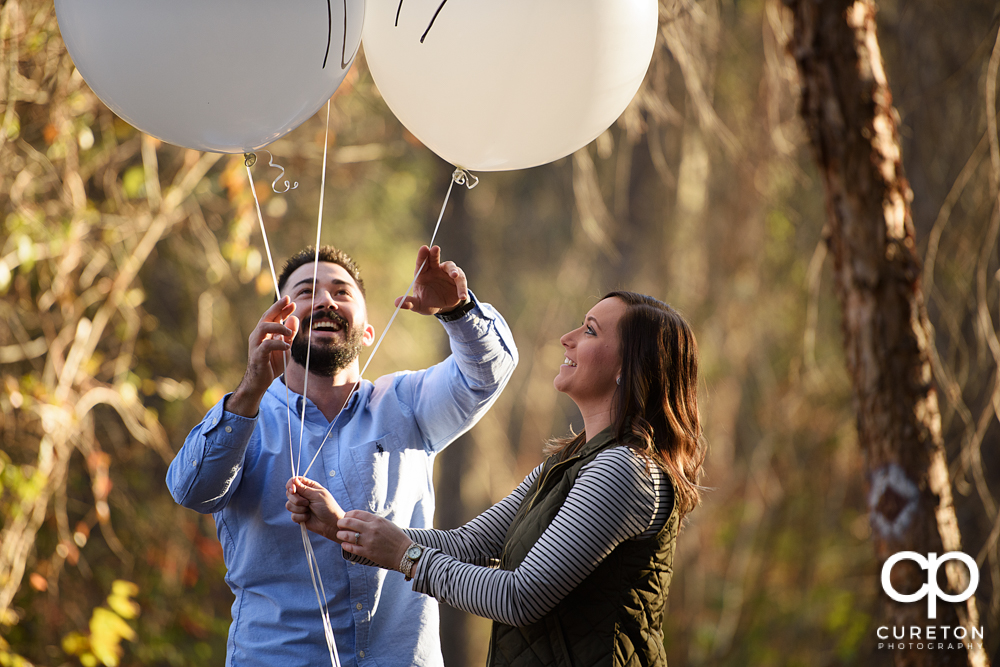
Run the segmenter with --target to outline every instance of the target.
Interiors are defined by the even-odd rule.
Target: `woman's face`
[[[560,341],[565,350],[565,359],[553,383],[556,389],[568,395],[581,407],[607,400],[609,404],[617,385],[616,381],[620,373],[619,339],[618,324],[626,309],[624,302],[612,296],[599,302],[587,313],[582,326],[565,334]]]

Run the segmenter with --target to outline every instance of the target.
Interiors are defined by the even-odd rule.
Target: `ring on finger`
[[[354,537],[354,541],[355,545],[359,545],[360,533],[356,532]]]

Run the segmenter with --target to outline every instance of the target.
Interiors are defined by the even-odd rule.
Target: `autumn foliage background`
[[[483,174],[476,190],[455,190],[439,239],[445,255],[463,266],[477,295],[498,307],[514,330],[522,361],[504,395],[482,423],[438,458],[438,527],[458,525],[503,496],[538,462],[545,438],[568,431],[574,407],[550,387],[563,354],[558,340],[603,293],[620,286],[664,298],[688,317],[699,339],[710,492],[681,535],[665,633],[671,665],[888,665],[875,643],[880,586],[870,536],[866,490],[825,240],[825,202],[797,108],[798,74],[787,52],[791,18],[780,0],[661,0],[659,43],[647,79],[632,105],[608,132],[569,158],[522,172]],[[77,74],[60,38],[52,4],[41,0],[5,0],[0,12],[0,665],[221,665],[232,600],[212,519],[176,507],[163,484],[166,467],[189,429],[243,375],[247,336],[271,298],[270,279],[242,157],[197,153],[144,137],[105,108]],[[1000,424],[1000,278],[998,258],[1000,147],[996,127],[1000,13],[995,1],[886,0],[878,4],[881,46],[899,117],[925,294],[935,334],[934,372],[964,549],[982,563],[979,601],[990,656],[1000,648],[1000,511]],[[416,248],[428,238],[452,170],[400,127],[382,102],[361,57],[334,98],[323,240],[350,251],[365,272],[371,321],[380,332],[412,273]],[[271,148],[299,189],[278,196],[265,187],[277,174],[258,161],[254,174],[276,262],[314,239],[324,126],[317,116]],[[403,313],[367,375],[432,364],[445,355],[446,339],[434,320]],[[448,610],[441,624],[447,663],[483,665],[489,622]]]

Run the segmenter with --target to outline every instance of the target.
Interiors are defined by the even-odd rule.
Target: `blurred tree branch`
[[[0,622],[6,633],[25,619],[25,611],[14,604],[31,563],[30,588],[58,599],[59,574],[66,562],[86,575],[93,573],[82,552],[93,527],[99,525],[104,544],[126,574],[137,565],[131,525],[127,545],[116,528],[115,507],[126,508],[125,497],[114,498],[112,457],[141,459],[141,447],[156,453],[160,470],[173,456],[164,427],[145,397],[157,393],[186,397],[182,382],[136,376],[137,342],[155,325],[143,308],[147,295],[139,276],[162,239],[188,217],[193,194],[221,156],[209,153],[164,170],[157,161],[159,142],[121,125],[91,94],[62,47],[50,4],[11,0],[0,9],[0,86],[6,93],[0,101],[0,204],[5,232],[0,247],[0,291],[4,325],[1,329],[3,452],[0,456],[0,507],[4,516],[0,536]],[[62,600],[63,610],[77,609],[82,623],[90,607],[83,598]],[[61,627],[54,623],[39,634],[57,641]],[[89,502],[81,503],[82,488],[91,494]],[[44,527],[54,517],[53,530]]]

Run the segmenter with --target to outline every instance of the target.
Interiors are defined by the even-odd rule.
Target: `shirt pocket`
[[[396,436],[391,433],[380,438],[349,447],[349,451],[355,467],[355,478],[360,486],[369,512],[384,515],[391,510],[399,490],[399,465],[400,453],[398,449]]]

